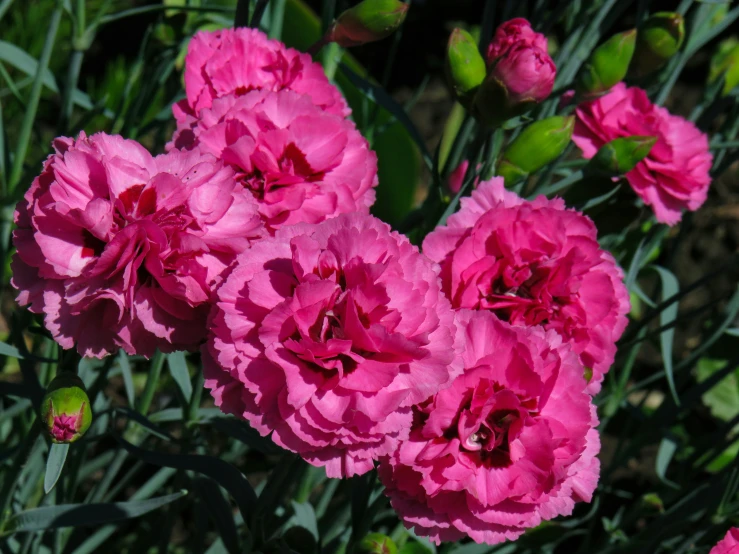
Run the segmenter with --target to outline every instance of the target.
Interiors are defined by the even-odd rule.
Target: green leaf
[[[660,344],[665,372],[669,388],[676,405],[680,407],[680,403],[677,393],[674,382],[672,354],[675,326],[665,330],[660,333]],[[664,268],[656,265],[652,266],[658,273],[662,282],[661,292],[661,299],[663,301],[679,292],[679,284],[677,279],[673,273]],[[660,325],[663,327],[669,325],[676,319],[678,311],[678,303],[672,303],[664,308],[660,313]]]
[[[167,355],[168,366],[170,373],[177,384],[186,400],[189,402],[192,396],[192,386],[184,352],[179,351]]]
[[[237,554],[242,551],[239,546],[239,539],[231,507],[224,497],[219,487],[212,479],[200,478],[195,481],[199,493],[206,505],[209,513],[214,522],[222,540],[225,548],[230,554]]]
[[[132,407],[135,405],[135,390],[133,380],[132,372],[128,356],[122,349],[118,355],[118,364],[120,368],[124,383],[124,386],[129,406]]]
[[[730,373],[715,386],[702,395],[703,402],[710,410],[713,416],[723,421],[730,421],[739,415],[739,375],[735,371]],[[706,358],[701,358],[698,362],[696,368],[696,377],[700,383],[724,367],[728,362],[725,360]]]
[[[0,355],[12,357],[20,359],[23,359],[24,357],[17,348],[6,343],[0,341]]]
[[[669,465],[677,450],[678,444],[674,437],[670,436],[666,436],[661,439],[656,458],[655,469],[658,476],[663,482],[674,488],[679,488],[678,485],[666,478],[666,472]]]
[[[299,503],[293,500],[292,505],[294,512],[294,519],[296,524],[310,532],[317,542],[319,538],[318,526],[316,515],[312,505],[309,503]]]
[[[70,444],[58,444],[52,443],[50,447],[47,459],[44,481],[44,491],[46,495],[53,489],[59,478],[63,469],[69,448]]]
[[[135,518],[159,508],[176,500],[187,494],[186,489],[176,493],[147,500],[114,503],[78,504],[69,504],[37,508],[25,511],[14,515],[9,518],[0,532],[0,537],[22,531],[37,531],[63,527],[92,526]]]
[[[235,500],[245,520],[248,520],[257,504],[257,496],[249,483],[241,472],[232,465],[216,457],[201,455],[169,454],[145,450],[135,446],[121,437],[116,435],[116,440],[133,456],[143,461],[154,465],[192,471],[208,476],[224,487]]]
[[[33,77],[36,73],[38,69],[38,61],[22,49],[11,43],[0,40],[0,60],[4,61],[29,76]],[[57,94],[59,90],[53,74],[48,68],[44,68],[42,75],[42,84]]]

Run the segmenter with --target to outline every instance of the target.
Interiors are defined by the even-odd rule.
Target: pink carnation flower
[[[734,527],[727,532],[724,538],[715,545],[711,550],[709,554],[739,554],[739,528]]]
[[[671,114],[665,108],[651,104],[644,90],[636,87],[627,88],[624,83],[619,83],[611,89],[610,93],[595,100],[581,104],[576,111],[577,118],[572,139],[582,151],[585,158],[592,158],[601,146],[617,138],[639,135],[656,137],[657,141],[646,158],[637,164],[633,170],[626,174],[626,178],[638,196],[652,208],[658,221],[671,225],[680,222],[683,208],[694,212],[705,202],[711,179],[709,172],[712,165],[712,156],[709,151],[707,137],[692,122]]]
[[[512,47],[521,45],[541,50],[546,52],[548,47],[548,41],[544,35],[533,30],[528,20],[524,18],[515,18],[501,24],[496,30],[494,37],[488,47],[486,54],[486,59],[489,65],[507,53]]]
[[[391,456],[381,462],[379,474],[394,507],[406,526],[436,542],[458,540],[467,535],[479,543],[493,544],[518,538],[525,530],[560,515],[570,515],[577,501],[590,501],[599,476],[597,419],[577,357],[556,333],[538,328],[517,328],[500,321],[492,313],[461,310],[457,322],[465,347],[462,357],[465,372],[431,400],[417,407],[410,435]]]
[[[177,151],[154,158],[137,142],[101,133],[87,137],[82,132],[77,139],[59,138],[54,141],[55,153],[46,160],[42,174],[37,177],[16,210],[14,242],[18,252],[13,261],[13,285],[20,290],[18,302],[45,316],[45,325],[59,344],[68,349],[76,343],[80,355],[102,357],[121,347],[131,354],[151,355],[157,347],[166,352],[181,349],[195,349],[206,336],[205,324],[211,292],[225,266],[255,238],[264,234],[253,199],[233,180],[232,171],[207,154]]]
[[[454,308],[489,309],[506,322],[519,326],[542,325],[557,332],[570,343],[584,365],[592,370],[589,392],[597,393],[615,355],[615,343],[624,331],[630,306],[628,293],[622,281],[624,275],[610,254],[600,249],[596,239],[597,231],[591,220],[577,211],[565,209],[562,199],[547,200],[543,195],[530,203],[504,189],[503,178],[494,178],[479,185],[469,198],[462,198],[460,211],[449,217],[447,226],[439,227],[427,236],[423,244],[423,252],[441,265],[442,287]]]
[[[202,151],[211,153],[234,168],[237,180],[252,193],[258,203],[260,214],[271,233],[281,226],[302,222],[317,223],[341,213],[358,212],[367,213],[375,200],[374,188],[377,184],[377,158],[352,122],[324,111],[312,104],[308,98],[289,91],[271,92],[255,91],[241,97],[229,96],[215,100],[211,108],[203,109],[192,130],[192,146],[199,146]]]
[[[411,406],[430,397],[462,370],[455,355],[453,311],[441,292],[436,267],[404,238],[372,215],[346,214],[317,225],[305,224],[281,228],[274,237],[257,242],[239,257],[218,292],[218,299],[210,318],[211,337],[202,350],[206,383],[221,410],[246,418],[263,436],[271,432],[273,441],[296,453],[315,466],[325,466],[329,477],[352,476],[372,470],[374,458],[392,453],[400,439],[407,438],[412,418]]]
[[[212,106],[215,99],[230,95],[241,96],[253,90],[277,91],[287,89],[306,96],[321,109],[342,118],[352,113],[337,88],[329,82],[320,64],[314,62],[309,55],[287,47],[281,42],[271,39],[257,29],[239,28],[198,32],[189,43],[184,75],[186,98],[173,106],[173,112],[180,130],[189,128],[188,122],[197,117],[201,110]],[[183,147],[176,139],[187,141],[187,136],[175,135],[175,147]]]

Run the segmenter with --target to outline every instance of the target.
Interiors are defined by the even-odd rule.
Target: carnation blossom
[[[733,527],[726,534],[723,539],[716,544],[711,550],[709,554],[739,554],[739,528]]]
[[[539,103],[551,94],[556,75],[556,66],[547,51],[547,40],[545,36],[534,31],[527,20],[520,17],[506,22],[499,26],[486,54],[486,59],[489,69],[488,79],[494,79],[506,89],[506,101],[510,107],[531,102]]]
[[[442,287],[454,308],[485,309],[493,311],[499,318],[518,326],[542,325],[557,332],[570,343],[584,365],[592,370],[589,392],[597,393],[615,355],[615,343],[624,331],[630,306],[627,290],[623,283],[623,273],[611,255],[599,248],[596,229],[591,220],[579,212],[565,209],[562,199],[547,200],[543,195],[530,202],[504,189],[503,179],[498,177],[480,184],[470,197],[461,199],[461,210],[448,218],[447,226],[439,227],[427,236],[423,244],[423,252],[441,265]]]
[[[239,257],[220,289],[210,320],[211,336],[202,350],[206,385],[223,411],[246,418],[261,435],[271,434],[274,443],[298,453],[312,465],[325,466],[329,477],[353,476],[372,470],[374,460],[395,450],[399,439],[407,438],[412,418],[411,406],[432,396],[461,371],[455,349],[454,313],[440,289],[436,267],[402,236],[371,215],[345,214],[316,225],[304,224],[281,228],[274,237],[256,242]]]
[[[626,174],[626,178],[638,196],[654,210],[657,221],[671,225],[680,221],[684,209],[695,211],[705,202],[711,180],[709,172],[712,165],[707,136],[691,122],[679,116],[670,114],[665,108],[654,105],[650,102],[645,91],[636,87],[627,88],[624,83],[618,83],[607,95],[579,105],[576,111],[577,118],[572,139],[582,151],[585,158],[592,158],[603,145],[617,138],[633,136],[652,136],[658,139],[648,155]]]
[[[215,99],[230,95],[241,96],[253,90],[277,91],[287,89],[308,97],[316,106],[339,117],[347,117],[351,112],[338,89],[329,82],[321,65],[313,61],[309,55],[287,47],[281,42],[269,38],[257,29],[238,28],[213,31],[199,31],[190,41],[186,58],[184,75],[186,98],[173,106],[173,112],[181,132],[175,136],[174,146],[182,147],[178,140],[188,141],[187,132],[182,136],[182,129],[190,128],[188,123],[197,118],[201,110],[212,106]]]
[[[286,90],[277,92],[255,91],[240,97],[232,95],[215,100],[212,107],[203,109],[193,125],[189,147],[198,146],[202,151],[211,153],[236,169],[235,177],[257,200],[260,214],[268,229],[272,232],[281,226],[302,222],[317,223],[340,213],[359,212],[367,213],[375,198],[374,188],[377,184],[377,157],[351,121],[333,115],[315,106],[307,97]]]
[[[77,139],[59,138],[54,141],[55,153],[48,157],[41,172],[16,208],[14,241],[17,251],[12,264],[14,286],[20,290],[17,302],[44,316],[45,326],[64,348],[76,347],[81,356],[103,357],[121,347],[131,354],[152,355],[156,347],[165,352],[197,348],[206,335],[205,325],[212,290],[225,266],[254,239],[265,234],[252,197],[233,181],[232,171],[207,154],[177,151],[155,157],[135,141],[99,133],[88,137],[82,132]]]
[[[401,443],[400,448],[381,461],[379,475],[392,504],[406,526],[436,542],[458,540],[467,535],[477,542],[492,544],[516,539],[527,529],[560,515],[570,515],[577,501],[590,501],[599,476],[597,419],[577,357],[556,333],[536,327],[526,328],[513,327],[488,312],[460,310],[457,323],[465,347],[462,355],[464,371],[453,383],[430,400],[416,407],[409,439]]]
[[[522,45],[538,49],[546,52],[548,47],[548,41],[544,35],[533,30],[528,20],[524,18],[515,18],[501,24],[496,30],[494,37],[488,47],[486,54],[486,59],[489,65],[505,54],[514,46]]]

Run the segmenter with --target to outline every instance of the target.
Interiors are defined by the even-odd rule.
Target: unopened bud
[[[623,80],[626,75],[634,53],[637,37],[636,29],[617,34],[612,37],[593,51],[580,73],[577,86],[578,92],[588,94],[599,94],[607,91],[614,85]]]
[[[473,97],[478,88],[484,80],[486,75],[486,64],[479,50],[476,42],[470,33],[456,27],[451,33],[447,47],[446,66],[447,79],[455,95],[462,105],[469,107]]]
[[[400,27],[406,16],[410,5],[398,0],[364,0],[355,6],[343,12],[330,28],[326,38],[326,42],[334,42],[343,47],[350,47],[380,40],[387,37]]]
[[[71,443],[79,439],[88,429],[92,420],[92,413],[89,399],[82,380],[76,375],[71,373],[60,373],[50,384],[41,404],[41,419],[52,442],[57,443]]]
[[[632,66],[632,74],[636,76],[642,76],[650,73],[660,68],[672,57],[677,53],[682,45],[685,35],[685,28],[683,16],[675,12],[658,12],[649,17],[646,21],[638,30],[636,49]]]
[[[709,78],[709,83],[713,83],[723,76],[724,80],[722,91],[723,96],[728,95],[739,83],[739,40],[732,37],[721,42],[716,52],[711,59]]]
[[[632,136],[616,139],[602,146],[588,164],[584,171],[602,175],[615,176],[622,175],[630,171],[642,160],[647,156],[658,139],[652,136]]]
[[[397,554],[397,547],[390,537],[379,533],[371,533],[364,537],[358,545],[357,550],[358,554]]]
[[[537,121],[527,126],[519,135],[506,149],[498,166],[497,174],[504,177],[506,186],[510,186],[555,160],[564,150],[569,143],[573,132],[575,120],[575,116],[556,116]]]

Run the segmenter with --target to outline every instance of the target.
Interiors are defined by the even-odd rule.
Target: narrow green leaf
[[[192,386],[184,352],[180,351],[168,354],[167,359],[170,373],[180,389],[187,402],[189,402],[192,396]]]
[[[135,391],[131,367],[128,356],[122,349],[118,355],[118,364],[121,370],[121,374],[124,382],[124,386],[129,407],[134,407],[135,403]]]
[[[9,64],[29,76],[35,76],[38,70],[38,61],[26,52],[15,45],[5,41],[0,40],[0,60]],[[53,92],[58,93],[59,91],[56,81],[52,72],[46,67],[41,74],[42,83]]]
[[[669,388],[676,405],[680,407],[680,403],[675,386],[673,371],[673,360],[672,356],[675,328],[672,327],[665,330],[660,333],[660,344],[665,372]],[[666,269],[655,265],[653,267],[659,274],[661,281],[661,298],[663,301],[679,292],[679,284],[677,279],[673,273]],[[670,324],[676,319],[678,311],[678,303],[673,303],[664,308],[660,313],[660,325],[664,327]]]
[[[292,505],[294,512],[294,520],[297,525],[309,531],[317,542],[319,539],[319,535],[316,515],[312,505],[309,503],[299,503],[293,500]]]
[[[232,465],[218,458],[204,455],[168,454],[150,451],[139,448],[119,436],[115,436],[116,440],[132,455],[141,460],[154,465],[192,471],[208,476],[224,487],[235,500],[245,520],[248,520],[257,504],[257,498],[256,494],[242,473]]]
[[[23,531],[36,531],[62,527],[93,526],[107,523],[135,518],[168,504],[182,497],[187,494],[186,489],[176,493],[147,500],[115,503],[79,504],[69,504],[31,509],[12,516],[6,522],[0,536]]]
[[[69,448],[70,444],[58,444],[52,443],[49,450],[46,465],[46,470],[44,480],[44,491],[46,495],[54,488],[60,476],[64,466]]]
[[[218,417],[209,422],[216,429],[245,444],[250,448],[267,455],[280,453],[282,449],[269,439],[262,436],[245,422],[229,417]]]
[[[12,357],[20,359],[23,359],[24,357],[17,348],[6,343],[0,341],[0,355]]]
[[[669,435],[662,438],[659,446],[656,458],[655,469],[658,476],[663,482],[674,488],[679,488],[677,484],[671,481],[666,478],[666,472],[669,465],[677,450],[678,445],[675,439]]]
[[[208,512],[214,522],[222,540],[225,548],[230,554],[237,554],[242,551],[239,546],[239,539],[231,507],[224,497],[218,485],[212,479],[199,478],[195,482],[199,494],[207,506]]]
[[[736,371],[730,373],[718,384],[713,387],[702,395],[702,399],[705,405],[708,406],[713,416],[723,421],[730,421],[739,415],[739,379]],[[719,359],[701,358],[696,367],[696,376],[699,383],[702,382],[718,371],[725,367],[728,361]]]

